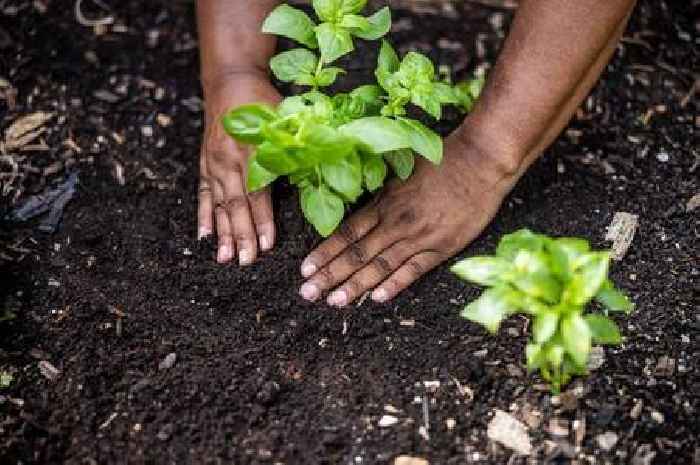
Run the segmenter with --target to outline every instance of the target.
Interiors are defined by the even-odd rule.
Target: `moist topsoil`
[[[300,261],[320,240],[302,218],[295,191],[281,182],[273,189],[279,242],[250,269],[215,264],[212,244],[194,242],[198,157],[202,120],[193,7],[183,2],[110,2],[116,22],[102,30],[77,24],[71,2],[4,2],[0,23],[0,74],[18,90],[14,105],[0,101],[3,129],[21,115],[44,109],[57,113],[43,134],[49,149],[24,153],[23,197],[39,192],[79,167],[81,184],[57,235],[42,235],[31,223],[2,230],[11,257],[2,264],[2,300],[17,317],[0,325],[0,368],[15,375],[10,387],[0,391],[0,463],[149,464],[223,463],[356,464],[390,463],[401,454],[429,459],[432,464],[581,463],[688,464],[700,462],[698,307],[698,211],[689,200],[698,193],[697,108],[693,93],[698,65],[698,2],[641,1],[614,59],[568,129],[523,178],[494,221],[462,255],[490,253],[501,235],[525,227],[548,234],[583,236],[603,248],[606,228],[617,211],[639,214],[639,226],[629,252],[612,268],[612,278],[637,304],[630,317],[615,316],[626,339],[620,347],[605,348],[601,366],[554,398],[540,378],[523,370],[523,353],[528,333],[527,318],[511,317],[494,337],[458,316],[461,307],[480,293],[439,267],[385,306],[366,301],[342,311],[304,302],[298,295]],[[420,50],[461,77],[494,60],[514,10],[469,4],[397,11],[392,38],[401,51]],[[487,438],[487,425],[498,408],[528,424],[533,457],[519,458]],[[359,52],[343,63],[361,78],[344,78],[344,87],[371,81],[377,46],[362,44]],[[107,14],[86,0],[85,15],[93,18]],[[604,450],[599,439],[614,432],[618,440]],[[445,134],[460,122],[456,113],[440,130]],[[399,419],[390,427],[378,426],[383,414]],[[59,161],[59,170],[44,170]]]

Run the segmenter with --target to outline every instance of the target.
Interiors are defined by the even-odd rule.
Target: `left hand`
[[[301,266],[301,273],[307,280],[300,289],[301,297],[313,302],[329,291],[327,305],[343,307],[373,288],[371,298],[377,302],[387,302],[427,272],[460,251],[479,235],[496,214],[503,200],[518,179],[520,170],[517,164],[505,163],[506,157],[480,150],[457,132],[445,140],[445,156],[441,165],[436,166],[421,158],[417,159],[415,172],[406,182],[392,179],[374,201],[346,220],[335,234],[321,244],[306,257]],[[479,147],[492,147],[482,143]]]

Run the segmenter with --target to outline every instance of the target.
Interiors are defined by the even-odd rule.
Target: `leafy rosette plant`
[[[271,58],[270,69],[278,80],[308,87],[304,93],[286,98],[275,108],[262,104],[251,104],[232,109],[223,118],[223,125],[228,134],[238,141],[256,147],[249,159],[247,185],[249,192],[260,190],[281,176],[287,176],[290,182],[299,188],[303,214],[323,237],[330,235],[342,221],[347,204],[354,203],[365,190],[372,192],[382,187],[390,169],[404,181],[412,174],[416,153],[439,165],[443,155],[443,144],[440,136],[417,120],[406,117],[406,105],[413,104],[438,120],[442,116],[442,105],[451,104],[467,111],[480,92],[483,81],[478,80],[453,86],[439,78],[430,59],[416,52],[410,52],[401,60],[388,41],[382,41],[376,72],[378,84],[363,85],[347,93],[325,94],[319,89],[332,85],[345,70],[331,63],[353,51],[355,39],[379,40],[391,29],[391,13],[387,7],[367,17],[360,15],[367,0],[313,0],[313,8],[320,23],[315,23],[305,12],[284,4],[273,10],[263,23],[263,32],[287,37],[306,47],[285,51]]]
[[[540,370],[543,378],[551,383],[553,392],[558,392],[573,376],[587,374],[587,364],[593,343],[604,344],[620,344],[621,336],[616,324],[606,316],[608,311],[629,313],[634,305],[618,290],[608,278],[610,255],[608,251],[592,251],[587,241],[579,238],[552,238],[524,229],[502,237],[494,256],[481,256],[464,259],[453,266],[452,271],[466,281],[488,287],[479,298],[467,305],[462,313],[463,317],[480,324],[493,333],[497,331],[501,322],[511,314],[523,313],[533,318],[531,340],[525,349],[528,370]],[[586,312],[586,305],[595,299],[605,307],[605,314]]]

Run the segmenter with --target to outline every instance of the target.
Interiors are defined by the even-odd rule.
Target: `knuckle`
[[[350,278],[344,285],[344,289],[345,288],[349,297],[352,297],[360,294],[363,288],[360,282],[354,278]]]
[[[331,286],[335,281],[335,277],[329,267],[325,267],[319,271],[318,274],[319,281],[322,286],[326,288]]]
[[[352,266],[357,266],[364,265],[367,261],[367,257],[364,248],[360,245],[356,243],[353,243],[348,246],[347,252],[348,256],[348,260]]]
[[[217,206],[222,208],[226,211],[230,213],[243,208],[247,208],[248,204],[246,197],[241,195],[234,195],[225,200],[217,205]]]
[[[387,258],[381,255],[379,255],[372,260],[371,265],[375,271],[379,276],[385,276],[393,271],[393,268]]]
[[[407,269],[409,273],[412,278],[416,279],[420,277],[426,273],[425,267],[421,264],[419,260],[415,259],[410,259],[407,263]]]
[[[338,232],[339,239],[347,244],[351,244],[355,242],[358,238],[357,232],[353,226],[348,222],[342,222]]]

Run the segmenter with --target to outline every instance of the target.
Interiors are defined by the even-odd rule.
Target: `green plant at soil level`
[[[14,379],[13,375],[11,373],[3,371],[0,371],[0,389],[8,388],[10,386]]]
[[[484,326],[492,333],[496,332],[502,320],[514,313],[523,313],[532,317],[532,339],[525,349],[528,370],[539,369],[544,379],[551,383],[553,392],[557,392],[575,375],[585,375],[592,343],[607,344],[619,344],[622,338],[615,323],[604,315],[596,313],[584,313],[587,305],[593,298],[606,307],[605,311],[630,313],[634,305],[618,290],[608,278],[610,255],[608,251],[591,251],[588,241],[578,238],[552,238],[523,229],[503,237],[498,245],[495,256],[480,256],[464,259],[453,266],[451,270],[462,279],[488,288],[480,297],[465,307],[461,316]]]
[[[285,98],[276,108],[263,104],[244,105],[231,110],[221,118],[226,132],[236,140],[256,147],[248,162],[247,188],[249,192],[260,190],[281,176],[288,176],[290,182],[299,188],[303,214],[322,236],[329,236],[344,218],[346,204],[355,202],[365,190],[373,192],[383,185],[390,167],[400,179],[405,180],[413,173],[415,153],[438,165],[443,157],[443,144],[440,136],[417,120],[406,117],[406,106],[411,103],[436,119],[442,118],[442,105],[451,104],[466,112],[471,108],[483,85],[483,80],[477,79],[454,86],[439,78],[430,59],[417,52],[410,52],[401,60],[388,41],[382,40],[376,72],[377,84],[363,85],[347,93],[325,94],[319,89],[332,85],[345,70],[330,64],[354,50],[354,39],[380,40],[391,28],[391,13],[388,6],[367,17],[359,15],[367,0],[313,0],[313,7],[320,22],[316,24],[305,12],[284,4],[273,10],[263,23],[262,32],[287,37],[305,46],[280,53],[270,60],[270,69],[278,80],[310,88],[306,92]]]

